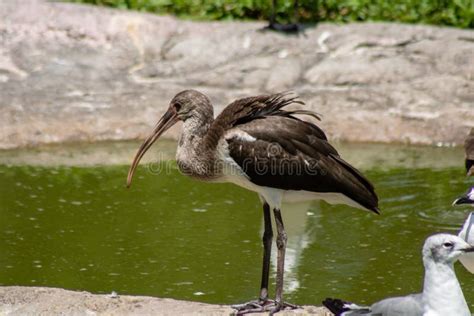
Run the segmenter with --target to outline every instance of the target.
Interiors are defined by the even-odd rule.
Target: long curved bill
[[[177,115],[174,109],[170,107],[164,115],[160,119],[156,125],[153,131],[146,139],[141,145],[138,150],[130,167],[127,178],[127,187],[130,187],[133,176],[136,169],[141,159],[146,152],[161,135],[178,121]]]

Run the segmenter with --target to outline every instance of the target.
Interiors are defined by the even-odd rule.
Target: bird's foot
[[[273,304],[268,304],[270,305],[265,306],[265,311],[269,311],[269,316],[273,315],[278,312],[282,310],[291,310],[299,308],[298,306],[287,302],[273,302]]]
[[[250,313],[269,312],[269,315],[272,315],[282,310],[289,310],[298,308],[299,306],[285,302],[277,302],[273,300],[269,299],[260,299],[237,305],[232,305],[232,307],[238,311],[234,315],[242,315]]]
[[[259,299],[240,304],[232,305],[231,307],[237,310],[236,314],[234,315],[244,315],[244,314],[261,312],[265,311],[265,306],[274,303],[274,301],[269,299]]]

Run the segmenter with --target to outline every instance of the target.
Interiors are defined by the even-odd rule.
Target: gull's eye
[[[451,242],[445,242],[443,245],[444,248],[451,248],[455,245]]]

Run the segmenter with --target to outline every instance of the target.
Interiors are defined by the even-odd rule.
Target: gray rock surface
[[[164,111],[170,99],[181,90],[191,88],[198,89],[209,95],[218,112],[228,103],[239,97],[292,89],[307,103],[307,107],[324,115],[321,125],[332,139],[365,142],[394,142],[424,144],[461,144],[474,122],[474,31],[413,25],[374,23],[339,25],[324,23],[306,30],[304,35],[290,36],[261,31],[263,23],[235,22],[199,22],[183,21],[170,17],[64,3],[49,3],[39,0],[2,0],[0,4],[0,149],[61,142],[134,139],[144,137]],[[178,127],[167,133],[168,137],[177,137]]]
[[[8,286],[9,287],[0,287],[0,315],[19,315],[23,316],[32,315],[66,315],[70,316],[81,315],[146,315],[161,316],[190,315],[227,316],[233,314],[233,309],[224,305],[216,305],[162,298],[156,298],[143,296],[107,295],[98,295],[85,292],[70,291],[56,288]],[[305,306],[300,309],[280,312],[279,316],[303,315],[324,316],[333,315],[323,308],[311,306]],[[261,314],[248,314],[252,315],[263,315]]]

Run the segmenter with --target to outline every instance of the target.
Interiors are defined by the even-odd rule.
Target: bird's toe
[[[231,305],[232,308],[237,310],[238,311],[234,314],[237,315],[242,315],[250,313],[255,313],[267,311],[271,311],[266,307],[269,306],[275,306],[275,302],[273,300],[267,299],[258,299],[241,304]]]
[[[297,305],[286,302],[272,302],[274,303],[264,306],[265,311],[269,311],[269,315],[273,315],[278,312],[284,310],[290,310],[299,308]]]

